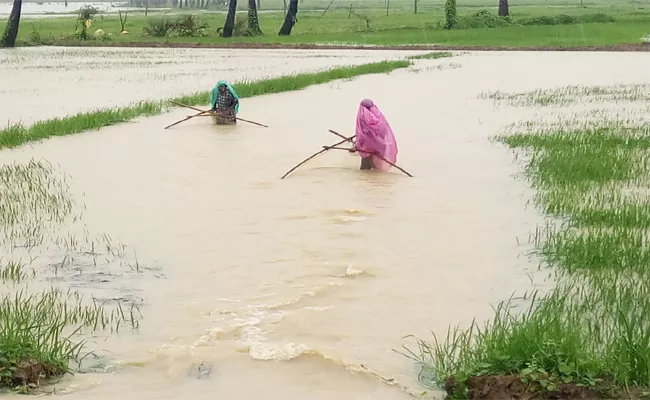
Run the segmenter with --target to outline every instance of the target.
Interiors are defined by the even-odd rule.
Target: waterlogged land
[[[268,124],[269,129],[243,124],[222,129],[198,118],[166,130],[162,127],[189,114],[185,109],[1,151],[2,165],[25,182],[7,181],[16,190],[6,220],[29,229],[10,229],[6,235],[15,244],[3,258],[3,277],[15,277],[32,292],[49,296],[52,286],[79,292],[85,307],[101,307],[103,316],[59,322],[78,339],[89,339],[81,353],[94,352],[53,388],[73,399],[156,398],[199,397],[208,392],[223,398],[272,396],[285,399],[356,399],[362,396],[393,400],[419,396],[439,398],[443,391],[430,380],[454,373],[462,397],[463,375],[479,367],[500,379],[514,372],[539,386],[555,361],[562,380],[597,387],[604,365],[615,383],[642,379],[625,364],[624,340],[618,340],[623,325],[606,312],[626,309],[645,289],[630,282],[628,272],[642,273],[644,254],[620,253],[618,275],[596,263],[619,241],[631,238],[623,248],[631,249],[642,220],[643,167],[633,165],[642,158],[646,134],[639,125],[648,106],[636,100],[625,100],[625,105],[592,101],[565,109],[508,105],[512,95],[576,85],[595,93],[610,92],[613,85],[648,85],[645,54],[468,53],[445,57],[425,55],[410,60],[406,67],[281,93],[261,86],[270,95],[245,97],[246,116]],[[278,178],[299,160],[336,140],[326,129],[352,133],[358,101],[365,96],[373,99],[387,116],[399,139],[399,163],[415,175],[359,173],[357,157],[333,151],[310,162],[283,181]],[[536,289],[551,300],[525,320],[502,318],[493,334],[456,358],[428,357],[418,383],[419,365],[392,350],[413,344],[406,334],[425,339],[431,330],[442,339],[451,323],[466,327],[494,316],[492,306],[514,294],[512,313],[527,309],[534,296],[518,294]],[[581,240],[602,238],[623,231],[594,254],[580,248]],[[510,146],[530,149],[513,164]],[[593,158],[610,169],[594,176]],[[509,125],[505,138],[489,139]],[[548,227],[540,210],[553,214]],[[504,95],[499,99],[481,98],[498,91]],[[629,344],[641,336],[631,328]],[[544,208],[525,207],[529,198]],[[620,268],[621,260],[639,261]],[[522,365],[530,356],[539,364]],[[26,209],[42,210],[32,217]]]
[[[89,49],[40,47],[0,53],[0,123],[2,127],[15,124],[31,125],[35,121],[66,117],[82,112],[101,110],[112,110],[142,102],[157,102],[164,99],[202,93],[201,105],[209,104],[207,94],[221,78],[234,83],[254,82],[281,76],[323,71],[339,67],[354,66],[375,62],[403,60],[412,55],[422,54],[427,52],[363,51],[320,51],[263,50],[259,51],[231,50],[152,49],[145,51],[134,49]],[[275,89],[288,86],[286,82]],[[48,99],[39,101],[35,107],[35,99]],[[242,117],[247,113],[242,107]]]
[[[451,398],[497,399],[534,393],[539,399],[558,394],[563,398],[646,398],[650,384],[648,369],[650,354],[648,303],[648,238],[646,229],[650,220],[650,206],[647,195],[650,173],[647,162],[650,146],[647,99],[650,95],[649,83],[641,81],[633,84],[575,85],[513,93],[494,91],[480,94],[481,98],[491,99],[502,106],[564,108],[543,118],[515,124],[495,139],[514,150],[521,160],[525,177],[536,190],[534,204],[548,216],[548,222],[534,232],[535,255],[543,262],[542,267],[556,274],[557,287],[548,294],[528,293],[523,297],[532,298],[532,305],[525,312],[512,312],[509,301],[500,305],[494,318],[484,326],[479,322],[468,330],[455,331],[435,342],[420,341],[421,354],[414,357],[423,363],[427,383],[445,388]]]
[[[67,372],[101,372],[114,369],[116,360],[96,347],[95,341],[103,335],[117,334],[128,325],[131,333],[140,333],[140,308],[145,300],[141,296],[140,275],[153,271],[149,278],[164,280],[165,274],[139,261],[134,250],[132,255],[126,246],[115,242],[108,234],[94,236],[83,221],[85,206],[79,207],[70,194],[65,175],[60,174],[60,168],[31,158],[20,162],[4,165],[2,171],[3,195],[0,207],[3,230],[3,254],[7,259],[0,270],[2,279],[22,286],[12,286],[2,302],[2,313],[8,323],[4,324],[6,345],[1,358],[4,375],[0,385],[22,392],[42,390],[40,386]],[[0,132],[3,145],[11,148],[29,141],[70,134],[123,122],[138,116],[161,113],[169,106],[163,102],[149,102],[128,108],[82,113],[72,117],[37,122],[30,126],[13,125]],[[334,69],[312,74],[300,74],[236,85],[242,98],[305,88],[311,85],[373,73],[385,73],[410,66],[411,61],[405,60]],[[186,104],[203,105],[207,97],[204,92],[176,99]],[[450,53],[419,53],[417,60],[433,60],[450,57]],[[200,377],[210,376],[211,363],[200,363]]]
[[[196,106],[203,106],[210,101],[210,92],[203,91],[179,97],[158,101],[140,102],[130,106],[113,109],[107,109],[81,113],[71,116],[40,121],[28,126],[21,123],[10,124],[4,129],[0,130],[0,148],[7,147],[16,147],[26,143],[52,137],[73,134],[131,121],[137,117],[157,115],[162,113],[174,106],[201,112]],[[239,83],[235,82],[239,97],[243,99],[249,97],[303,89],[312,85],[344,79],[352,79],[358,76],[367,74],[388,73],[397,69],[409,67],[412,63],[409,59],[401,61],[387,61],[348,67],[336,68],[325,71],[308,74],[294,74],[271,79]],[[436,59],[450,57],[452,53],[444,52],[419,54],[415,59]],[[197,116],[193,115],[177,122],[179,123]],[[176,124],[169,124],[165,129]],[[438,68],[444,67],[438,64]]]

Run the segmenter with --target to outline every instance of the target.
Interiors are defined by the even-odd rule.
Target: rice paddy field
[[[536,394],[540,398],[645,398],[650,387],[647,265],[648,98],[650,94],[647,53],[563,52],[439,52],[152,49],[91,49],[29,47],[0,54],[0,167],[0,382],[9,397],[23,393],[60,395],[72,399],[161,399],[192,398],[353,399],[464,398],[501,399]],[[398,163],[415,176],[359,170],[358,156],[330,150],[281,180],[282,174],[305,157],[338,140],[328,129],[351,134],[360,99],[371,97],[387,117],[399,141]],[[165,130],[168,125],[195,112],[170,105],[168,98],[203,108],[208,102],[207,90],[220,78],[231,80],[242,95],[241,117],[269,125],[216,126],[198,117]]]

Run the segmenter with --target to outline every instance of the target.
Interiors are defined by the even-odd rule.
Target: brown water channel
[[[526,182],[512,178],[520,169],[506,148],[487,139],[509,123],[536,116],[538,110],[497,107],[489,100],[476,99],[483,90],[518,91],[564,84],[644,80],[648,70],[637,66],[645,55],[476,53],[441,61],[419,61],[414,69],[311,87],[303,91],[250,98],[242,102],[240,116],[267,123],[268,129],[242,123],[234,127],[213,126],[209,118],[193,120],[164,131],[163,126],[188,114],[186,109],[74,136],[57,138],[16,150],[0,152],[1,162],[45,158],[70,176],[71,192],[86,205],[85,222],[93,232],[107,232],[135,250],[141,265],[156,266],[156,271],[92,286],[110,292],[130,291],[140,298],[143,317],[138,334],[125,333],[93,339],[88,345],[105,356],[107,373],[78,374],[57,384],[57,390],[71,393],[66,398],[125,399],[306,399],[400,399],[423,390],[416,382],[417,370],[411,361],[396,353],[409,333],[428,338],[430,330],[443,335],[449,326],[490,318],[493,304],[528,289],[538,263],[521,255],[529,234],[540,220],[534,208],[525,206],[531,195]],[[303,158],[338,139],[327,132],[328,128],[352,135],[357,104],[362,97],[371,97],[387,116],[398,138],[398,162],[415,175],[412,179],[392,170],[388,173],[360,172],[358,156],[332,151],[312,161],[282,181],[278,177]],[[198,380],[191,364],[211,364],[210,377]],[[374,374],[394,380],[388,384]]]

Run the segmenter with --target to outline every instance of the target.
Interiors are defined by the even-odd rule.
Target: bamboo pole
[[[284,174],[281,178],[282,179],[283,179],[299,167],[315,157],[329,150],[329,148],[333,148],[353,139],[356,136],[351,136],[353,137],[347,138],[331,146],[324,146],[325,148],[315,153],[309,157],[305,159],[296,165]]]
[[[180,123],[193,118],[196,117],[200,116],[210,111],[202,111],[197,114],[192,116],[189,116],[185,118],[167,126],[163,129],[167,129]]]

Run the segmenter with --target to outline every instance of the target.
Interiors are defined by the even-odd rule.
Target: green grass
[[[442,4],[429,7],[422,5],[418,14],[413,13],[410,2],[402,2],[397,8],[389,10],[389,16],[379,4],[367,9],[363,4],[355,4],[351,15],[347,6],[330,9],[324,16],[321,11],[302,10],[291,36],[279,37],[277,32],[283,21],[283,12],[266,12],[259,15],[264,35],[255,37],[241,36],[225,39],[218,36],[217,29],[223,26],[225,15],[221,13],[174,9],[174,13],[195,13],[207,26],[202,35],[190,37],[152,37],[143,34],[143,29],[153,20],[166,17],[157,12],[146,18],[141,12],[131,13],[125,27],[129,34],[121,35],[119,18],[112,14],[96,17],[90,30],[102,29],[110,40],[89,40],[86,45],[100,45],[109,43],[148,42],[159,43],[163,42],[184,43],[195,45],[214,45],[230,43],[252,43],[398,45],[434,44],[454,46],[503,46],[514,47],[537,46],[598,46],[625,43],[640,43],[641,38],[649,33],[648,25],[650,18],[645,5],[631,2],[615,6],[598,4],[583,8],[576,5],[553,7],[538,5],[511,5],[511,19],[507,22],[494,16],[494,5],[485,3],[482,7],[487,11],[478,13],[482,8],[476,5],[458,6],[459,29],[443,30],[444,13]],[[18,39],[23,43],[66,44],[81,44],[74,36],[75,19],[69,17],[23,21]],[[238,18],[246,18],[243,9]]]
[[[2,261],[0,259],[0,280],[4,282],[14,282],[19,283],[24,280],[28,279],[30,277],[30,273],[25,270],[25,265],[19,262],[10,261],[3,265]],[[35,271],[32,271],[31,276],[35,276]]]
[[[100,128],[111,125],[128,121],[140,116],[149,116],[159,114],[168,109],[172,105],[167,101],[141,102],[130,106],[107,110],[100,110],[81,113],[73,116],[40,121],[30,126],[12,125],[0,131],[0,149],[19,146],[28,142],[40,140],[54,136],[67,135]],[[339,79],[347,79],[366,74],[387,73],[400,68],[406,68],[411,64],[408,60],[402,61],[387,61],[333,69],[321,72],[298,74],[251,82],[241,82],[234,85],[239,97],[244,98],[260,95],[277,93],[302,89],[312,85],[320,84]],[[200,92],[171,99],[184,104],[194,106],[209,104],[209,92]]]
[[[647,161],[650,155],[650,129],[645,126],[627,125],[619,121],[602,121],[598,127],[586,128],[568,126],[561,130],[532,126],[528,132],[497,137],[499,141],[525,154],[525,175],[537,191],[536,204],[549,215],[549,226],[537,230],[532,239],[542,260],[557,271],[557,287],[548,294],[535,293],[501,303],[496,310],[496,316],[484,326],[474,324],[467,330],[451,330],[445,339],[432,341],[418,340],[419,351],[410,354],[423,368],[424,385],[440,387],[450,376],[456,379],[454,398],[466,398],[477,381],[474,377],[486,375],[515,375],[534,390],[553,391],[563,384],[577,384],[598,390],[603,398],[620,394],[630,388],[650,388],[650,244],[647,230],[650,225],[650,205],[646,193],[650,176]]]
[[[131,321],[133,310],[127,315],[116,310],[107,314],[102,306],[96,303],[85,304],[81,296],[73,292],[66,293],[54,289],[41,293],[31,295],[21,291],[14,295],[6,294],[0,297],[0,387],[21,387],[26,391],[28,385],[37,385],[43,380],[69,372],[69,361],[80,359],[85,342],[70,340],[73,336],[84,330],[91,332],[107,328],[118,329],[121,323]]]

